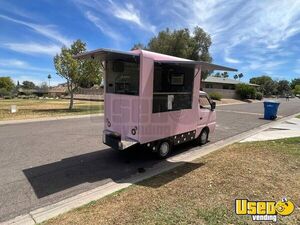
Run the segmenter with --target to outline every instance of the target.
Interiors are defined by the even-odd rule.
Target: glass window
[[[115,61],[107,61],[106,64],[106,92],[109,93],[121,94],[134,95],[139,95],[139,62],[130,62],[114,60]]]
[[[205,88],[213,88],[213,85],[211,84],[205,84]]]
[[[192,97],[194,77],[194,65],[178,65],[163,63],[155,63],[154,67],[153,100],[153,113],[186,109],[192,108]]]
[[[204,95],[200,95],[199,98],[199,102],[200,108],[204,108],[211,109],[211,104],[207,96]]]
[[[230,89],[230,85],[226,84],[224,84],[223,87],[223,89]]]

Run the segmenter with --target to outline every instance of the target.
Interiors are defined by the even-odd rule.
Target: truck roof
[[[93,58],[91,59],[98,58],[104,61],[104,60],[123,59],[135,60],[141,56],[153,59],[156,63],[179,64],[184,64],[188,66],[193,66],[200,65],[202,70],[210,70],[233,71],[237,71],[237,69],[232,68],[218,65],[206,62],[200,61],[196,61],[177,57],[149,51],[139,49],[131,51],[122,51],[110,49],[101,48],[91,51],[82,53],[74,56],[74,58],[80,59],[83,58]]]

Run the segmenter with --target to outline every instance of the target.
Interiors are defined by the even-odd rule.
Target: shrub
[[[256,92],[256,99],[258,100],[262,100],[263,96],[264,95],[260,92]]]
[[[11,93],[4,88],[0,88],[0,97],[2,97],[6,96],[10,94]]]
[[[209,94],[210,98],[214,100],[221,100],[222,99],[222,95],[221,94],[216,92],[213,92]]]
[[[236,92],[241,98],[242,99],[255,99],[256,97],[256,89],[253,87],[249,85],[245,84],[239,84],[237,85],[236,86]]]

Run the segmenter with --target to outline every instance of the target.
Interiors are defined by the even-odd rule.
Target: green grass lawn
[[[87,101],[80,101],[74,100],[74,107],[72,110],[68,110],[69,100],[59,99],[40,99],[42,100],[34,99],[10,99],[8,100],[0,100],[0,121],[7,120],[30,119],[36,118],[51,117],[63,116],[72,115],[79,115],[100,113],[103,112],[103,102]],[[10,109],[12,105],[16,105],[18,110],[17,113],[11,113]]]
[[[229,224],[273,224],[269,222],[260,223],[252,221],[250,216],[239,216],[234,213],[234,205],[235,199],[263,200],[278,201],[285,197],[290,198],[296,205],[300,205],[300,137],[273,141],[246,143],[237,143],[210,154],[191,163],[187,163],[168,172],[156,176],[122,190],[99,200],[95,201],[45,222],[46,225],[87,224],[155,224],[163,225],[174,224],[202,224],[206,225]],[[285,217],[278,216],[279,221],[275,224],[300,225],[300,212],[297,208],[292,215]]]

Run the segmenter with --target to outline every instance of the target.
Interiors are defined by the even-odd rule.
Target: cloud
[[[7,15],[0,14],[0,18],[19,24],[23,25],[31,29],[37,33],[62,44],[68,46],[73,42],[58,32],[53,25],[42,25],[28,22],[22,21],[11,17],[5,16]]]
[[[240,60],[232,58],[231,58],[227,56],[228,57],[224,57],[224,59],[226,62],[236,64],[240,63]]]
[[[110,1],[112,8],[111,12],[112,12],[115,17],[123,20],[131,22],[135,24],[144,29],[151,30],[149,31],[154,32],[156,31],[156,27],[155,26],[148,23],[142,21],[140,14],[140,11],[136,8],[135,8],[133,4],[129,3],[125,3],[125,6],[116,5],[113,1]]]
[[[9,49],[14,51],[32,55],[39,54],[43,54],[53,56],[60,52],[60,46],[55,44],[46,45],[34,43],[4,43],[2,46]]]
[[[286,40],[290,37],[300,32],[299,12],[300,2],[292,0],[267,2],[263,1],[259,2],[255,1],[217,0],[206,0],[202,1],[192,0],[188,2],[188,3],[182,0],[178,6],[178,4],[174,7],[182,8],[181,12],[184,14],[185,22],[192,27],[199,25],[206,29],[220,45],[223,40],[227,41],[222,45],[231,45],[235,46],[249,41],[253,43],[259,42],[264,44],[270,48],[274,48],[278,47],[280,43]]]
[[[80,0],[74,0],[74,2],[85,15],[88,13],[90,14],[93,13],[93,17],[97,17],[97,23],[93,22],[99,29],[99,21],[101,21],[101,31],[104,26],[109,27],[100,19],[99,15],[102,15],[103,18],[108,18],[112,15],[116,18],[133,24],[144,30],[149,31],[153,33],[156,32],[156,27],[150,23],[142,19],[141,15],[140,10],[130,3],[121,4],[117,4],[111,0],[108,0],[107,2],[95,0],[88,1]],[[91,17],[87,19],[91,20]],[[114,24],[114,21],[110,22]],[[110,27],[110,33],[112,30]],[[88,11],[85,10],[88,8]],[[92,19],[95,21],[95,18]]]
[[[23,67],[29,65],[25,62],[20,60],[14,59],[0,59],[0,66],[15,67]]]
[[[86,18],[94,24],[102,33],[107,35],[116,40],[119,40],[121,37],[121,35],[120,35],[115,32],[108,26],[103,22],[102,22],[100,18],[94,15],[92,12],[88,11],[85,13]]]
[[[32,66],[26,62],[21,60],[15,59],[0,59],[0,64],[1,68],[6,68],[21,69],[25,71],[30,71],[47,72],[54,72],[54,70],[53,69],[37,67]]]
[[[287,63],[286,61],[274,61],[276,60],[266,62],[265,60],[251,60],[247,62],[245,62],[245,66],[243,66],[241,70],[247,71],[256,70],[263,71],[261,72],[274,73],[271,71],[273,71],[277,69],[281,66]]]
[[[290,60],[294,60],[292,54],[298,55],[300,50],[296,48],[297,44],[292,45],[292,40],[295,36],[294,42],[300,39],[295,35],[300,35],[300,1],[289,0],[275,1],[264,1],[222,0],[201,0],[203,1],[193,0],[188,1],[182,0],[178,0],[170,7],[177,12],[173,15],[175,23],[179,23],[179,28],[188,26],[191,30],[196,26],[200,26],[212,36],[212,43],[211,52],[214,58],[222,58],[225,62],[232,63],[240,63],[242,68],[238,68],[241,70],[245,69],[245,72],[252,72],[253,70],[262,71],[271,71],[274,73],[288,65],[287,60],[288,56]],[[169,1],[170,6],[173,2]]]

